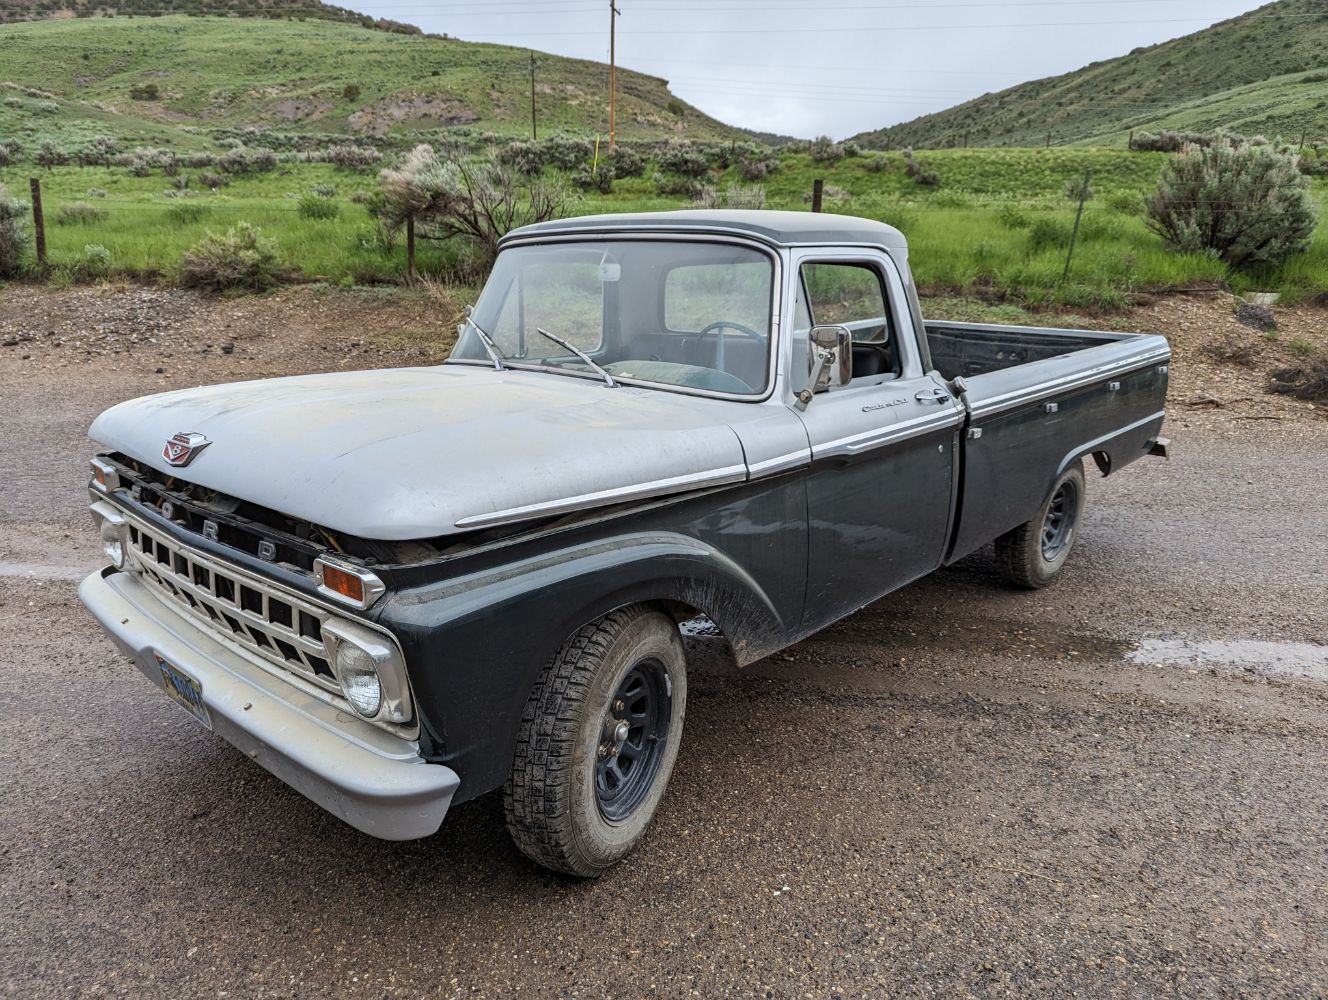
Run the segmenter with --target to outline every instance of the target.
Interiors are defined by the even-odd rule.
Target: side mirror
[[[815,393],[847,384],[852,378],[852,334],[846,327],[835,325],[815,326],[809,333],[812,360],[809,385],[798,394],[798,408],[805,409]]]

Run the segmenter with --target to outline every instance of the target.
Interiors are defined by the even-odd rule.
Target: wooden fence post
[[[42,267],[47,266],[47,252],[40,184],[40,179],[30,177],[30,187],[34,225],[36,249],[38,264]]]
[[[407,244],[408,283],[413,284],[416,276],[415,253],[415,222],[413,214],[407,216],[406,224]]]
[[[813,183],[812,202],[812,211],[819,214],[822,210],[824,182],[822,178],[816,178]]]

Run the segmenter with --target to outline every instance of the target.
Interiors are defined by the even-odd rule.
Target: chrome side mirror
[[[846,327],[835,325],[814,326],[809,335],[811,350],[811,367],[808,386],[798,394],[797,405],[799,409],[805,409],[815,393],[847,384],[852,378],[852,334]]]

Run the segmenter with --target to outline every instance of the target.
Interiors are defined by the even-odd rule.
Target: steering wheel
[[[765,336],[742,324],[732,321],[717,321],[707,325],[698,333],[696,341],[699,345],[710,334],[718,333],[715,360],[715,369],[725,371],[724,360],[724,342],[723,329],[730,328],[739,332],[750,338],[762,342],[766,340]]]

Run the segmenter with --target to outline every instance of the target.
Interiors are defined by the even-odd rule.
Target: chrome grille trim
[[[383,631],[358,619],[338,614],[270,580],[196,550],[126,512],[128,528],[127,569],[136,572],[175,608],[211,635],[240,649],[251,661],[353,715],[334,676],[321,636],[325,624],[343,619]],[[373,721],[369,723],[402,735],[415,728]],[[384,637],[397,647],[395,638],[384,632]]]

